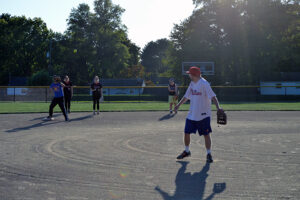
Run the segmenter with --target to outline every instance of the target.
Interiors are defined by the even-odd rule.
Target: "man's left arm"
[[[220,106],[219,102],[216,96],[213,96],[212,99],[213,105],[214,103],[218,111],[223,111],[223,110]]]
[[[210,85],[208,83],[205,88],[206,89],[206,93],[209,99],[210,97],[211,101],[212,99],[213,105],[214,103],[218,111],[223,111],[222,108],[221,108],[218,100],[215,93],[213,91]]]

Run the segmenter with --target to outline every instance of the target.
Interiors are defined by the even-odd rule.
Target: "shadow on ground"
[[[35,118],[28,121],[33,121],[42,120],[42,121],[38,123],[29,125],[27,126],[15,128],[7,130],[4,132],[10,133],[24,131],[45,126],[48,126],[60,123],[67,123],[67,122],[60,120],[62,121],[47,121],[43,120],[46,117],[38,117],[40,118]],[[92,115],[86,115],[86,116],[70,119],[70,122],[80,121],[91,118],[94,116]],[[54,115],[54,117],[60,116],[58,115]]]
[[[81,121],[86,119],[93,118],[93,115],[91,114],[81,117],[75,118],[70,118],[70,122],[77,121]]]
[[[14,128],[9,130],[7,130],[4,132],[10,133],[24,131],[29,130],[34,128],[38,128],[40,127],[52,125],[57,124],[63,122],[61,121],[55,121],[57,122],[50,121],[52,122],[48,121],[49,122],[45,121],[44,121],[34,124],[23,127]]]
[[[34,118],[29,121],[35,121],[42,120],[49,115],[44,115],[46,116]],[[55,118],[59,116],[61,114],[54,114],[53,117]]]
[[[158,119],[160,120],[157,121],[161,121],[168,120],[174,117],[176,114],[168,114],[166,115],[165,115]]]
[[[210,168],[210,164],[208,163],[205,164],[200,172],[195,173],[191,174],[189,171],[189,173],[185,173],[188,162],[177,162],[181,164],[181,168],[178,171],[175,182],[176,186],[176,188],[175,192],[173,196],[170,195],[159,187],[158,186],[154,189],[159,192],[163,199],[164,200],[181,200],[185,199],[192,200],[200,200],[204,199],[204,193],[206,185],[206,180],[208,176],[208,172]],[[221,193],[226,189],[226,183],[215,183],[214,186],[212,193],[204,200],[209,200],[213,199],[216,194]]]

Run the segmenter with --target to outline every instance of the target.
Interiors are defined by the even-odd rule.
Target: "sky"
[[[114,4],[118,4],[126,10],[122,17],[123,23],[127,26],[129,38],[135,43],[142,48],[150,41],[169,37],[171,31],[174,25],[180,22],[191,15],[194,8],[192,0],[112,0]],[[54,31],[63,33],[67,29],[67,24],[66,20],[70,13],[71,9],[76,7],[81,3],[88,3],[92,9],[93,7],[93,0],[0,0],[0,14],[7,13],[18,16],[23,15],[30,18],[39,17],[45,21],[48,27]]]

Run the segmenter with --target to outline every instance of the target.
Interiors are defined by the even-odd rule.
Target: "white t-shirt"
[[[188,114],[187,119],[195,121],[199,121],[205,119],[203,118],[211,117],[211,99],[216,96],[214,92],[212,90],[209,83],[203,78],[201,78],[197,83],[193,82],[191,82],[188,88],[184,97],[190,100],[190,109]]]

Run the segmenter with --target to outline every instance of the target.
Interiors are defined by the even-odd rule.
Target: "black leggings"
[[[49,110],[49,116],[52,117],[53,115],[53,111],[54,107],[58,104],[61,110],[62,111],[65,118],[66,120],[67,118],[67,116],[64,104],[64,98],[62,97],[58,97],[60,98],[53,98],[53,99],[50,105]]]
[[[65,95],[64,97],[65,109],[68,111],[70,111],[71,103],[71,95]]]
[[[97,103],[97,110],[99,110],[99,104],[100,96],[93,95],[93,109],[94,111]]]

